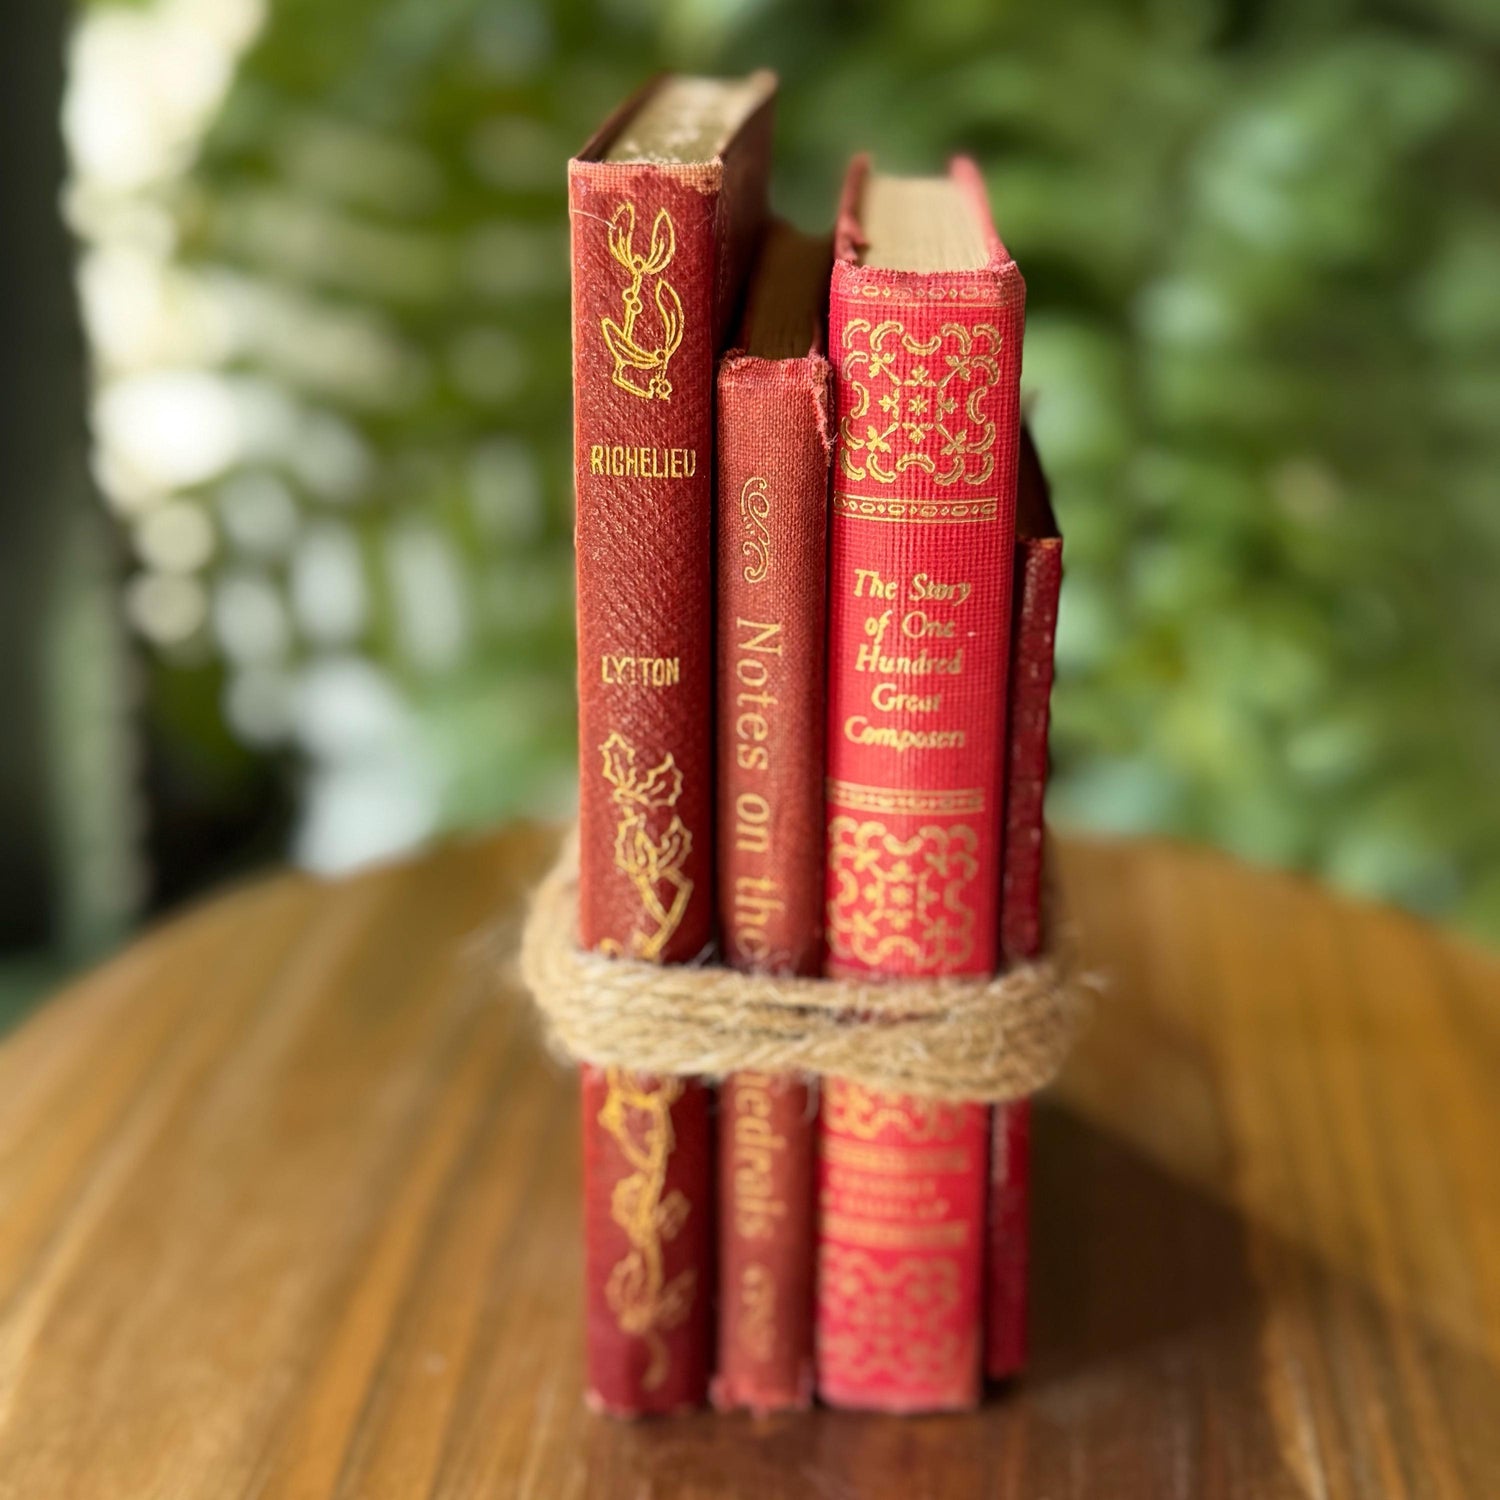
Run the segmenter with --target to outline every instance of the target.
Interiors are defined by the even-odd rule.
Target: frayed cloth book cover
[[[838,409],[831,517],[827,941],[829,975],[990,975],[998,967],[1006,690],[1009,660],[1024,283],[994,229],[977,168],[957,160],[946,179],[881,178],[862,157],[851,165],[838,221],[829,333]],[[820,1226],[817,1321],[819,1395],[832,1404],[898,1412],[972,1406],[981,1393],[981,1303],[990,1112],[986,1107],[881,1093],[839,1078],[825,1083],[819,1145]]]
[[[720,362],[717,393],[718,523],[719,900],[724,961],[733,967],[787,975],[817,975],[821,966],[824,853],[823,733],[831,371],[822,350],[832,242],[777,223],[768,233],[756,263],[737,347]],[[816,1089],[803,1075],[747,1071],[726,1077],[719,1098],[719,1291],[717,1367],[711,1393],[716,1407],[765,1411],[809,1406],[813,1393],[812,1284]]]
[[[743,80],[658,79],[614,116],[569,166],[571,246],[580,728],[580,868],[578,938],[584,947],[661,963],[699,959],[713,941],[713,695],[712,412],[714,369],[765,214],[774,77],[757,73]],[[707,1093],[697,1081],[588,1067],[583,1070],[584,1207],[589,1401],[621,1414],[671,1411],[705,1400],[712,1344],[712,1156]]]

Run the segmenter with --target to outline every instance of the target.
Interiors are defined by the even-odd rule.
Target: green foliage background
[[[565,159],[609,106],[658,66],[729,72],[767,63],[783,75],[775,199],[807,227],[826,223],[845,157],[866,147],[889,167],[927,171],[960,148],[984,164],[1002,229],[1029,282],[1025,382],[1068,545],[1056,695],[1054,817],[1098,828],[1158,830],[1209,841],[1500,934],[1500,494],[1500,161],[1500,11],[1474,0],[1418,5],[1327,0],[866,4],[787,1],[274,0],[263,35],[246,58],[176,210],[184,259],[261,280],[377,336],[382,361],[312,359],[306,347],[243,359],[356,434],[373,456],[352,507],[377,607],[358,645],[412,704],[443,827],[466,826],[561,800],[572,752]],[[438,667],[414,657],[379,565],[387,535],[415,518],[453,541],[467,601],[464,650]],[[218,737],[221,664],[164,661],[171,733]],[[282,473],[310,517],[325,503],[287,458]],[[212,568],[235,562],[228,538]]]

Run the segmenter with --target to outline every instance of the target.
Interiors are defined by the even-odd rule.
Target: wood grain
[[[162,928],[57,999],[0,1047],[0,1497],[169,1497],[803,1497],[1397,1498],[1500,1496],[1500,965],[1412,920],[1205,853],[1155,844],[1066,842],[1063,880],[1093,963],[1113,976],[1111,997],[1036,1124],[1035,1365],[974,1416],[894,1421],[826,1412],[769,1420],[706,1416],[630,1427],[582,1411],[573,1085],[539,1050],[526,1011],[489,974],[503,925],[552,850],[549,834],[523,829],[339,884],[283,875],[223,897]]]

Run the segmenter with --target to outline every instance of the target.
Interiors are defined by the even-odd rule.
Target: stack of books
[[[1041,949],[1042,802],[1062,545],[1018,407],[1025,287],[995,230],[977,168],[962,159],[934,178],[886,177],[859,158],[849,168],[832,236],[807,236],[767,216],[775,77],[759,72],[739,80],[661,77],[624,105],[570,164],[580,703],[580,943],[601,952],[662,963],[709,962],[790,975],[988,975]],[[719,1084],[585,1067],[582,1084],[589,1401],[628,1416],[713,1405],[765,1412],[812,1403],[898,1412],[963,1408],[1024,1362],[1029,1106],[942,1103],[874,1092],[854,1082],[740,1072]]]

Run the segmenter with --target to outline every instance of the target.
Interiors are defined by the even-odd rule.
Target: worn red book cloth
[[[998,964],[1002,756],[1012,578],[1024,283],[994,229],[977,169],[957,160],[946,178],[914,181],[873,176],[859,159],[846,182],[835,247],[828,348],[838,379],[830,579],[827,973],[990,974]],[[820,1116],[817,1366],[819,1395],[836,1405],[895,1411],[950,1409],[974,1404],[981,1388],[981,1291],[989,1112],[983,1105],[937,1104],[829,1080]]]
[[[1006,964],[1027,960],[1041,951],[1044,842],[1043,804],[1048,770],[1048,741],[1055,636],[1062,575],[1062,539],[1051,505],[1044,474],[1028,430],[1023,426],[1018,473],[1016,555],[1007,740],[1007,779],[1001,908],[1001,955]],[[986,1374],[993,1379],[1007,1378],[1023,1368],[1027,1354],[1028,1304],[1027,1285],[1030,1220],[1030,1100],[1023,1100],[994,1110],[987,1279]]]
[[[831,371],[822,349],[832,244],[776,223],[766,236],[752,279],[737,349],[720,362],[717,390],[718,558],[718,897],[724,959],[734,967],[808,976],[820,972],[822,951],[825,628]],[[808,1082],[797,1076],[744,1072],[725,1079],[719,1096],[719,1276],[717,1365],[711,1393],[715,1407],[763,1412],[809,1406],[813,1393],[812,1320],[814,1111]]]
[[[709,950],[713,938],[712,421],[714,366],[764,219],[774,77],[760,73],[742,81],[660,78],[618,112],[569,166],[571,244],[580,728],[580,942],[603,951],[666,963],[695,959]],[[584,1068],[582,1098],[588,1400],[598,1409],[624,1415],[675,1410],[706,1398],[712,1335],[711,1145],[707,1094],[700,1083]]]
[[[1048,746],[1055,641],[1062,576],[1062,538],[1052,509],[1045,478],[1029,431],[1022,429],[1018,485],[1014,616],[1011,645],[1011,687],[1008,706],[1008,772],[1003,863],[1001,949],[1007,963],[1033,958],[1041,949],[1044,840],[1043,805],[1049,767]]]

